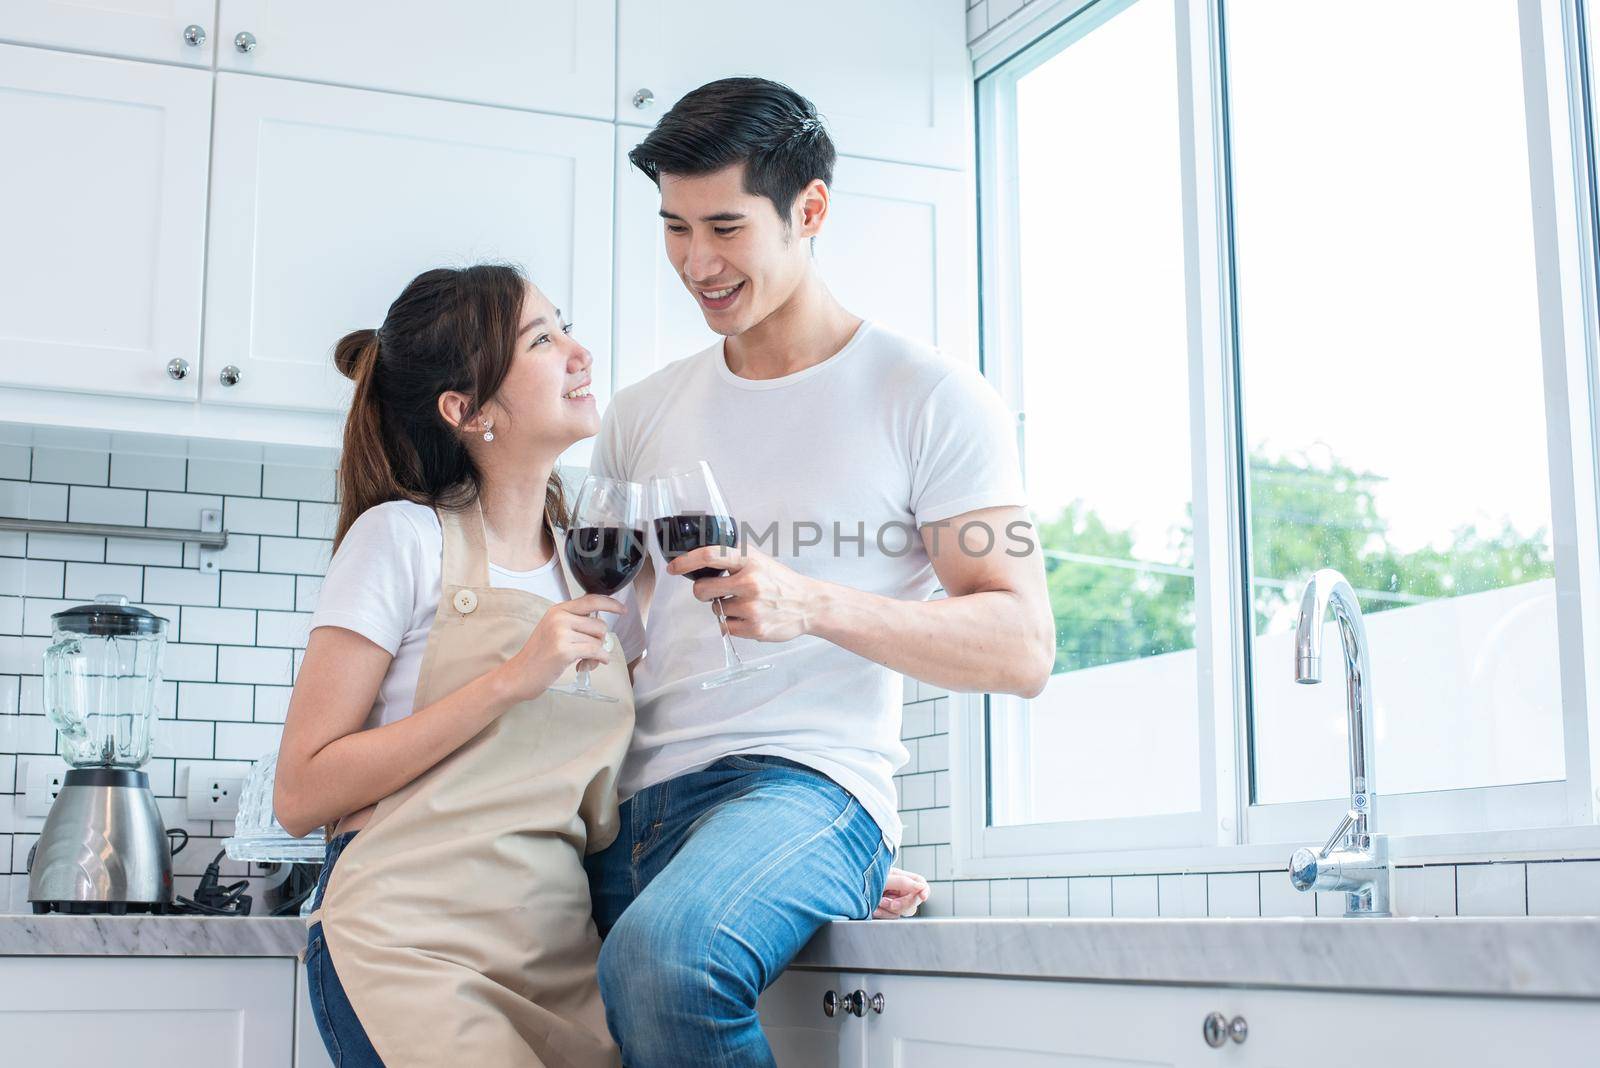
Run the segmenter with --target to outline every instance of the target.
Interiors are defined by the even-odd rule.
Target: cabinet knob
[[[193,47],[203,46],[206,42],[207,36],[203,27],[190,23],[183,31],[183,37],[187,44]]]
[[[1229,1021],[1222,1013],[1214,1011],[1208,1014],[1203,1021],[1202,1034],[1206,1044],[1212,1048],[1222,1048],[1228,1040]]]
[[[1229,1024],[1228,1033],[1234,1042],[1241,1044],[1248,1038],[1248,1023],[1242,1016],[1235,1016]]]
[[[237,51],[243,54],[247,54],[253,52],[257,45],[257,41],[254,35],[247,31],[241,31],[234,39],[234,45]]]
[[[189,375],[189,362],[182,358],[172,358],[166,366],[166,374],[175,381],[182,381]]]
[[[876,1015],[882,1015],[884,1008],[884,995],[880,992],[873,994],[866,998],[866,1006]]]
[[[842,999],[841,995],[837,992],[830,990],[824,993],[823,1004],[823,1010],[826,1017],[833,1018],[840,1010]]]
[[[649,88],[640,88],[633,94],[632,99],[633,106],[637,109],[645,109],[651,106],[654,100],[654,94]]]
[[[225,387],[232,387],[237,385],[241,378],[241,372],[235,365],[227,365],[222,368],[219,375],[220,382]]]

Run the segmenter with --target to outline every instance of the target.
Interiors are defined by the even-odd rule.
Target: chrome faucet
[[[1343,575],[1334,569],[1317,570],[1302,595],[1295,645],[1295,682],[1310,685],[1321,681],[1322,626],[1330,605],[1338,624],[1345,669],[1348,722],[1350,788],[1349,808],[1340,824],[1320,850],[1296,849],[1288,865],[1291,882],[1298,891],[1345,892],[1345,917],[1389,916],[1392,873],[1385,836],[1373,833],[1376,794],[1373,778],[1373,744],[1371,687],[1365,628],[1355,592]]]

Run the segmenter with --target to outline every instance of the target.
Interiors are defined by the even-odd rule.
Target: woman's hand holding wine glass
[[[614,638],[609,640],[606,625],[592,615],[597,612],[621,613],[624,606],[609,596],[591,594],[553,605],[541,618],[522,649],[497,669],[514,700],[529,700],[547,691],[563,673],[577,661],[609,662],[615,643]]]

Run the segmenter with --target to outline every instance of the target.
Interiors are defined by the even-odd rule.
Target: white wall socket
[[[238,800],[244,784],[244,778],[204,775],[192,770],[189,776],[187,799],[187,815],[192,820],[232,820],[237,816]]]
[[[45,817],[59,792],[67,770],[47,760],[31,760],[28,765],[28,775],[25,794],[25,815],[32,817]]]

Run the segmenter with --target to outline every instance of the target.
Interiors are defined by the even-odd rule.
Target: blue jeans
[[[629,1068],[774,1065],[773,1056],[756,1017],[757,998],[821,926],[834,919],[867,919],[879,900],[894,856],[875,821],[847,791],[819,773],[780,757],[733,756],[641,791],[622,806],[620,835],[614,844],[586,860],[597,926],[604,938],[599,963],[599,980],[611,1031]]]
[[[315,1021],[333,1064],[338,1068],[383,1068],[383,1062],[370,1042],[341,985],[323,937],[321,922],[310,926],[305,957],[309,999]],[[340,854],[358,832],[349,832],[337,836],[328,842],[324,862],[315,892],[317,906],[321,903],[329,876]]]

